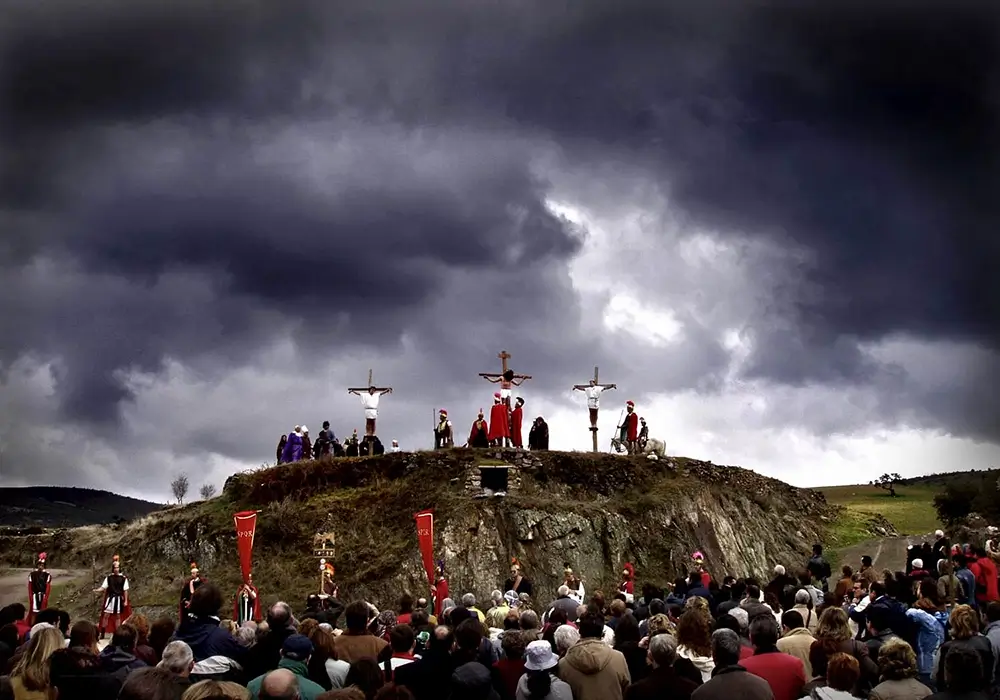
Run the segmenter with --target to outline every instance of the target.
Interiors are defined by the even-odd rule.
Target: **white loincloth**
[[[509,388],[501,388],[500,391],[501,399],[504,400],[511,398],[512,394],[512,390]]]
[[[600,396],[603,390],[603,387],[593,386],[584,390],[587,397],[588,408],[593,409],[599,409],[599,404]]]
[[[377,418],[380,394],[376,393],[377,394],[362,393],[361,398],[362,404],[365,411],[365,418],[373,420]]]

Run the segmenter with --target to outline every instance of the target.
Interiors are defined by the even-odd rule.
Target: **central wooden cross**
[[[502,365],[502,369],[501,373],[479,373],[480,376],[494,383],[504,379],[511,381],[516,379],[521,381],[514,384],[515,386],[528,379],[533,378],[529,375],[512,373],[508,365],[508,361],[513,356],[504,349],[496,356],[501,360]]]

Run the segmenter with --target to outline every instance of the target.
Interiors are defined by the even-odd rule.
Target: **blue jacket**
[[[926,676],[933,676],[939,649],[946,639],[946,628],[948,621],[948,616],[946,612],[940,611],[932,613],[916,608],[911,608],[906,611],[906,615],[917,627],[917,645],[915,649],[919,674]]]
[[[189,614],[182,622],[179,628],[174,635],[173,640],[184,641],[191,647],[195,662],[199,662],[214,656],[222,656],[227,657],[243,666],[248,653],[248,649],[239,644],[227,631],[219,628],[220,619],[212,617],[196,617]]]

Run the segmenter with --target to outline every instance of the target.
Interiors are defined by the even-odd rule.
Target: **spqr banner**
[[[432,510],[425,510],[415,514],[415,518],[419,544],[423,565],[428,578],[429,585],[433,588],[435,581],[435,572],[433,552],[433,531],[434,519]]]
[[[237,537],[237,545],[243,581],[248,581],[252,570],[252,553],[257,517],[257,511],[245,511],[234,514],[234,520]]]

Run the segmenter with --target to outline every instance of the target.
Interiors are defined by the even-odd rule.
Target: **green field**
[[[829,503],[844,506],[854,513],[871,515],[880,514],[892,523],[901,534],[916,535],[931,533],[942,526],[938,519],[933,504],[933,499],[940,489],[935,486],[918,484],[916,485],[902,485],[896,488],[896,497],[891,497],[885,490],[866,485],[823,487],[815,489],[823,493]]]

